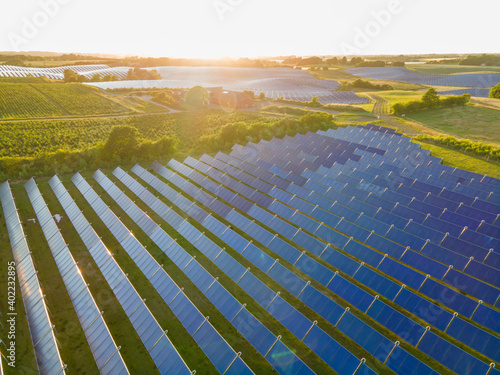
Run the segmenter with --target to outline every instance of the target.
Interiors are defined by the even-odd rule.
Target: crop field
[[[499,364],[500,268],[498,206],[500,179],[440,164],[439,150],[417,144],[390,128],[369,125],[338,128],[234,146],[230,152],[88,172],[0,185],[0,239],[12,246],[12,256],[2,251],[0,261],[16,260],[19,283],[31,286],[17,289],[16,304],[6,304],[7,280],[0,280],[0,308],[14,307],[18,317],[18,360],[26,374],[50,367],[62,374],[192,374],[294,374],[405,375],[408,368],[422,375],[482,374],[499,375],[500,371],[490,364]],[[223,117],[215,112],[198,121],[215,126]],[[41,347],[36,336],[48,332]],[[11,368],[5,368],[5,375],[17,374]]]
[[[60,150],[78,150],[92,147],[106,140],[112,128],[119,125],[130,125],[136,127],[144,138],[152,140],[158,139],[164,136],[174,136],[180,140],[180,147],[184,149],[191,147],[199,137],[211,134],[225,124],[241,121],[248,123],[270,121],[269,117],[247,112],[239,112],[227,113],[221,110],[211,110],[204,113],[191,113],[161,114],[155,115],[119,118],[111,118],[44,120],[37,120],[17,122],[0,122],[0,157],[34,156],[43,153],[54,152]]]
[[[63,115],[63,111],[59,106],[48,99],[47,97],[31,86],[23,83],[0,83],[0,119],[38,117],[59,116]]]
[[[72,116],[87,116],[109,114],[119,114],[131,112],[132,110],[121,105],[116,102],[104,97],[95,89],[78,84],[38,83],[5,83],[0,80],[0,119],[15,119]]]

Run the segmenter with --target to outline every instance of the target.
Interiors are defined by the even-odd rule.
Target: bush
[[[423,95],[421,100],[417,101],[412,101],[404,103],[397,103],[392,106],[392,110],[396,115],[400,115],[409,113],[413,113],[425,110],[437,108],[447,108],[455,106],[462,106],[467,104],[470,100],[470,94],[465,94],[458,96],[452,96],[441,99],[434,88],[431,88]]]
[[[500,147],[496,147],[489,144],[485,144],[480,142],[474,142],[467,139],[460,139],[450,136],[436,136],[418,135],[414,139],[434,144],[443,146],[480,157],[484,158],[490,161],[500,162]]]
[[[386,65],[385,61],[377,60],[379,61],[364,61],[357,64],[356,67],[385,67]]]
[[[225,125],[215,134],[202,136],[198,140],[196,147],[199,151],[206,152],[213,152],[230,147],[236,143],[242,143],[250,141],[257,142],[262,139],[268,140],[274,137],[294,136],[298,133],[314,132],[336,127],[332,115],[321,112],[311,112],[297,119],[285,118],[270,124],[266,123],[256,123],[249,125],[243,122],[238,122]]]
[[[500,99],[500,83],[499,83],[496,85],[490,90],[489,97],[492,98]]]

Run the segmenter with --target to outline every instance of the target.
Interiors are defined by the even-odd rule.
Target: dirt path
[[[0,124],[3,122],[21,122],[38,121],[71,120],[94,119],[119,118],[137,116],[150,116],[155,115],[168,114],[176,112],[176,110],[173,110],[169,112],[145,113],[128,113],[113,115],[106,115],[84,116],[67,116],[51,117],[35,118],[13,119],[0,119]]]
[[[417,135],[422,133],[421,129],[422,125],[414,122],[410,120],[404,119],[390,114],[390,102],[383,98],[377,95],[367,93],[366,95],[375,102],[372,112],[372,114],[376,115],[379,119],[385,122],[391,126],[408,135],[411,136]]]

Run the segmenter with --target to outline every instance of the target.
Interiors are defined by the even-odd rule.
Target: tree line
[[[434,88],[430,88],[422,97],[421,100],[407,102],[405,103],[397,103],[392,106],[392,110],[396,115],[400,115],[438,108],[446,108],[456,106],[465,106],[470,100],[470,94],[465,94],[458,96],[450,96],[442,99]]]

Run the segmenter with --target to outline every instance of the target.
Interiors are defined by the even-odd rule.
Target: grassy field
[[[421,64],[408,64],[407,67],[408,68],[422,74],[454,74],[477,73],[500,73],[500,67],[486,66],[464,66],[456,64],[427,64],[423,63]]]
[[[420,112],[407,115],[407,118],[417,121],[430,128],[439,132],[463,138],[500,145],[500,111],[494,109],[471,105],[466,106],[438,109]]]
[[[421,147],[424,149],[431,150],[431,155],[438,157],[443,159],[443,164],[446,165],[459,168],[478,173],[483,174],[500,179],[500,164],[489,162],[483,159],[477,157],[444,147],[421,142]]]
[[[410,101],[419,100],[421,99],[424,92],[422,91],[409,91],[395,90],[393,91],[383,91],[377,92],[376,96],[377,95],[385,99],[390,102],[390,106],[391,106],[397,103],[401,103]]]

